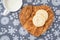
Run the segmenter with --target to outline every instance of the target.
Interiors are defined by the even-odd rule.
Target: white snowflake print
[[[3,34],[7,33],[7,29],[5,28],[1,28],[2,32],[2,34]]]
[[[4,37],[3,35],[0,39],[1,40],[10,40],[10,39],[6,34]]]
[[[9,18],[7,17],[2,17],[1,20],[1,24],[4,25],[8,24],[9,22]]]
[[[46,0],[49,2],[50,2],[50,0]]]
[[[47,37],[50,38],[50,36],[51,35],[47,34]]]
[[[35,3],[37,0],[34,0]]]
[[[55,16],[53,22],[56,22],[56,19]]]
[[[6,33],[7,33],[7,29],[5,28],[1,28],[0,33],[0,35],[2,35]]]
[[[28,37],[28,39],[33,40],[37,39],[36,38],[35,36],[30,35],[30,37]]]
[[[0,32],[0,36],[1,35],[4,33]]]
[[[57,7],[52,7],[54,12],[55,11],[57,10]]]
[[[0,11],[2,9],[2,5],[0,3]]]
[[[28,40],[24,37],[26,36],[20,36],[20,40]]]
[[[13,37],[13,40],[18,40],[19,37],[17,35]]]
[[[24,38],[20,36],[20,40],[23,40]]]
[[[10,24],[8,27],[9,28],[11,28]]]
[[[51,40],[53,39],[53,34],[48,34],[44,37],[45,39],[46,40],[52,39]]]
[[[44,36],[45,40],[49,40],[48,39],[45,35],[45,38]]]
[[[36,0],[35,4],[33,2],[34,6],[36,3],[36,5],[39,4],[40,4],[40,0]]]
[[[12,15],[14,18],[18,18],[18,13],[12,13],[11,17]]]
[[[40,0],[33,0],[35,1],[31,4],[35,5],[40,4]]]
[[[60,21],[60,15],[58,18],[58,21]]]
[[[11,15],[9,16],[10,20],[13,20],[13,17]]]
[[[37,3],[33,2],[33,6],[34,5]]]
[[[56,12],[56,15],[60,15],[60,10],[56,10],[55,14]]]
[[[51,30],[52,32],[56,30],[54,29],[53,27]]]
[[[18,30],[12,27],[8,29],[8,34],[9,32],[12,36],[13,34],[14,33]]]
[[[15,13],[12,13],[12,16],[15,16]]]
[[[58,27],[59,31],[60,29],[60,24]]]
[[[54,23],[54,28],[57,28],[58,26],[58,24]]]
[[[45,40],[43,38],[39,38],[41,39],[37,39],[40,40]]]
[[[20,35],[25,35],[29,33],[22,27],[20,27],[19,31]]]
[[[30,3],[34,0],[27,0],[28,4],[30,1]]]
[[[2,3],[2,0],[0,0],[0,3]]]
[[[41,0],[41,4],[47,4],[48,2],[47,1],[49,0]]]
[[[52,4],[55,6],[59,6],[60,4],[60,0],[52,0]]]
[[[52,40],[53,38],[53,34],[47,34],[46,38],[47,36],[47,38]]]
[[[56,40],[60,40],[60,36],[59,38],[58,36]]]
[[[0,0],[0,4],[1,2],[1,0]]]
[[[15,13],[16,18],[18,18],[18,13]]]
[[[48,40],[50,37],[50,35],[48,35],[44,37],[46,39],[44,40]]]
[[[53,32],[54,36],[59,36],[60,34],[59,30],[56,30]]]
[[[18,21],[20,20],[16,19],[13,21],[13,25],[16,26],[18,26],[20,22]]]
[[[23,6],[23,7],[28,5],[26,2]]]

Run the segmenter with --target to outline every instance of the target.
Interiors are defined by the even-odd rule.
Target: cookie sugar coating
[[[24,9],[23,7],[20,13],[19,14],[19,18],[20,22],[23,27],[24,28],[31,34],[37,37],[41,35],[46,32],[52,23],[54,18],[54,15],[52,9],[48,6],[43,5],[39,6],[35,6],[27,5],[29,6],[25,6]],[[38,10],[41,10],[42,9],[46,11],[47,11],[48,15],[48,18],[43,26],[37,27],[33,24],[33,18]]]

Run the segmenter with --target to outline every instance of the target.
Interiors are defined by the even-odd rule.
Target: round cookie
[[[52,23],[54,18],[54,15],[52,9],[48,6],[43,5],[39,6],[33,6],[29,5],[24,7],[23,7],[20,13],[19,14],[19,19],[22,26],[31,34],[37,37],[43,34],[44,33],[45,33]],[[48,18],[43,26],[39,27],[36,27],[33,23],[33,18],[38,10],[42,10],[40,9],[46,10],[48,14]]]

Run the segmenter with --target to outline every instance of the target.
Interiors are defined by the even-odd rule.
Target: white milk
[[[3,0],[3,4],[5,8],[5,10],[3,14],[1,14],[5,16],[10,12],[14,12],[21,8],[22,4],[22,0]]]
[[[5,5],[8,10],[13,11],[17,11],[21,6],[22,5],[21,0],[5,0]]]

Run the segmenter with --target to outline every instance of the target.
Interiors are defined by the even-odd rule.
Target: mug
[[[15,0],[15,1],[14,0],[4,0],[2,1],[3,2],[3,6],[4,6],[5,10],[4,10],[4,13],[2,15],[6,16],[7,14],[9,14],[9,12],[14,12],[20,9],[22,5],[22,0]],[[8,5],[7,4],[8,1],[11,1],[13,5],[10,5],[11,3],[10,4],[8,3]],[[9,9],[10,6],[13,7],[12,9],[11,8]],[[16,4],[13,3],[15,2]],[[13,8],[15,8],[14,10]],[[14,5],[14,7],[13,6]],[[19,5],[17,6],[17,5]],[[19,2],[19,3],[18,2]],[[9,5],[9,6],[8,5]]]

